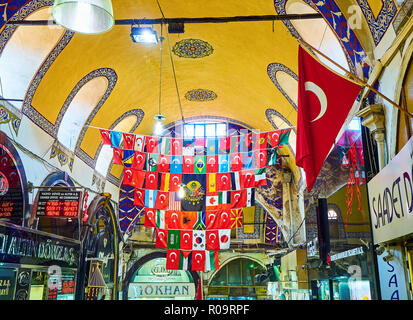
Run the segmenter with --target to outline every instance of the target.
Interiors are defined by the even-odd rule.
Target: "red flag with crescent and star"
[[[337,136],[347,117],[362,87],[355,83],[342,77],[321,64],[308,53],[300,45],[298,54],[299,64],[298,91],[297,147],[296,156],[296,164],[304,169],[306,176],[307,186],[308,192],[312,189],[323,163],[331,149]]]

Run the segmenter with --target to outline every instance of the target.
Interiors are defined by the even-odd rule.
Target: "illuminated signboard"
[[[81,200],[81,192],[63,191],[40,191],[39,193],[37,206],[36,211],[36,216],[57,217],[64,217],[69,218],[78,216],[80,200]]]

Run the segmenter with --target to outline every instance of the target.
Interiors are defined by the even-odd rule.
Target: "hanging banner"
[[[369,199],[371,220],[373,228],[373,236],[375,244],[385,242],[411,233],[413,229],[413,136],[403,148],[384,169],[381,170],[368,184]]]

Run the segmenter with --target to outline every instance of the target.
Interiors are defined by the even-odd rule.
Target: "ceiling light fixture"
[[[133,41],[133,42],[140,43],[152,43],[156,44],[158,41],[157,32],[150,27],[136,27],[132,26],[131,29],[131,33],[130,35]]]
[[[160,72],[159,93],[159,99],[158,114],[155,115],[154,118],[156,120],[154,130],[154,135],[159,136],[161,135],[163,131],[163,127],[162,123],[166,118],[165,116],[161,114],[161,104],[162,84],[162,42],[163,38],[162,36],[163,30],[163,26],[161,23],[160,49]]]
[[[115,22],[111,0],[54,0],[52,15],[55,22],[65,28],[75,32],[89,34],[97,34],[105,32],[111,29]]]
[[[156,119],[154,130],[154,135],[159,136],[161,135],[163,131],[163,127],[162,122],[167,118],[161,114],[158,114],[154,116],[155,121]]]

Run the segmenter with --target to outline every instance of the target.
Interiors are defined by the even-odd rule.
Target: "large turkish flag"
[[[300,46],[299,51],[298,104],[297,135],[296,164],[304,169],[306,174],[307,188],[309,192],[312,189],[323,163],[331,149],[338,134],[346,119],[361,88],[361,86],[338,75],[322,65]]]

